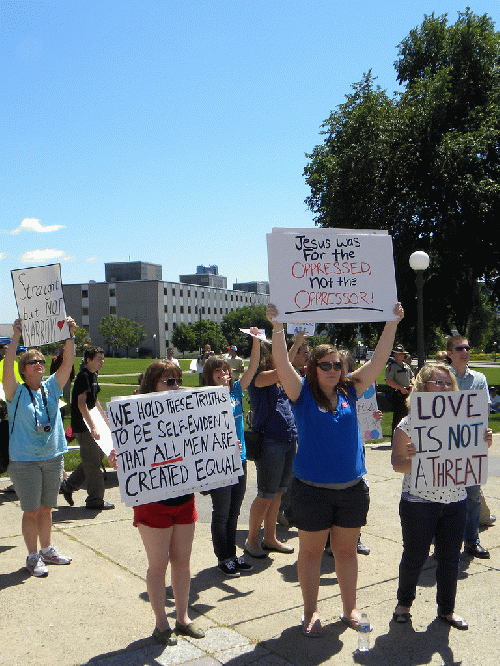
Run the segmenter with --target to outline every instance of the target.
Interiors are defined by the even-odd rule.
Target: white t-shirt
[[[447,504],[460,501],[467,497],[467,492],[465,487],[461,486],[438,488],[430,490],[420,490],[416,491],[412,489],[410,481],[411,477],[411,473],[405,473],[403,477],[402,488],[402,498],[408,501],[415,502],[420,502],[427,501]],[[401,420],[397,427],[401,429],[408,437],[411,437],[410,424],[410,414]]]

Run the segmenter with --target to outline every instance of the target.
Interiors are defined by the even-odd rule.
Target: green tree
[[[195,333],[191,326],[184,323],[174,324],[174,329],[172,333],[172,344],[183,354],[196,349],[197,345]]]
[[[126,356],[129,357],[129,347],[138,348],[141,343],[146,339],[146,335],[144,331],[144,327],[136,322],[122,317],[119,317],[117,321],[118,331],[118,344],[126,349]]]
[[[266,309],[264,305],[250,305],[234,310],[224,315],[221,325],[222,332],[229,345],[234,345],[238,347],[238,354],[247,358],[250,354],[252,343],[251,337],[240,332],[240,328],[249,328],[256,325],[260,329],[265,328],[268,334],[271,334],[271,326],[265,315]]]
[[[108,348],[108,355],[116,355],[119,344],[119,327],[117,318],[112,315],[109,315],[101,319],[99,326],[99,332],[105,341]]]
[[[468,8],[452,26],[446,16],[429,16],[401,42],[395,67],[402,92],[389,97],[374,84],[370,72],[322,125],[325,141],[311,153],[304,173],[312,193],[306,200],[320,226],[387,229],[393,238],[395,263],[399,297],[408,308],[399,335],[413,342],[415,321],[415,294],[414,275],[408,264],[409,255],[416,249],[426,250],[432,259],[426,276],[425,311],[428,348],[437,327],[449,332],[452,326],[465,333],[474,309],[480,306],[478,281],[484,281],[492,297],[500,295],[499,250],[494,230],[500,211],[500,66],[500,36],[489,17],[474,15]]]
[[[92,341],[87,331],[84,327],[76,326],[75,331],[75,343],[77,352],[81,353],[84,346],[87,345],[92,344]]]

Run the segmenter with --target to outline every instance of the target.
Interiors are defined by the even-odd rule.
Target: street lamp
[[[156,347],[156,340],[157,336],[155,332],[152,336],[153,337],[154,351],[154,356],[155,360],[157,358]]]
[[[415,271],[416,275],[417,301],[417,345],[418,371],[422,368],[425,363],[424,332],[423,301],[423,289],[424,279],[423,272],[428,268],[430,260],[428,255],[422,251],[416,251],[410,256],[409,261],[411,268]]]

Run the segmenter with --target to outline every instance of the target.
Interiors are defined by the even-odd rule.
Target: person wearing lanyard
[[[69,564],[72,558],[63,554],[51,543],[52,508],[56,506],[64,465],[63,454],[68,450],[58,403],[62,390],[69,378],[73,365],[75,352],[73,336],[76,324],[69,316],[67,320],[71,338],[65,341],[63,361],[57,372],[44,381],[45,358],[38,349],[30,349],[19,358],[19,372],[24,380],[23,384],[19,383],[14,372],[14,363],[16,351],[22,331],[20,318],[14,322],[12,340],[5,355],[3,381],[9,417],[9,463],[8,472],[17,493],[23,513],[22,532],[28,552],[26,567],[31,574],[38,577],[48,576],[47,564]]]

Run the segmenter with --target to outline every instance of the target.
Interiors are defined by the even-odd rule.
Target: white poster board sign
[[[66,313],[61,278],[61,268],[59,263],[45,266],[12,270],[11,272],[15,297],[19,316],[22,320],[22,331],[23,339],[25,347],[32,347],[61,341],[69,337],[69,329],[66,321]]]
[[[342,323],[396,320],[393,309],[397,301],[392,244],[392,238],[385,232],[311,228],[313,229],[274,229],[267,237],[270,293],[270,300],[278,309],[280,322],[335,322]]]
[[[376,385],[372,384],[358,399],[356,404],[358,421],[362,440],[366,441],[382,439],[382,430],[381,421],[374,418],[374,413],[378,411],[378,406],[376,398]]]
[[[118,477],[122,501],[129,507],[170,498],[194,492],[235,484],[243,471],[228,387],[210,387],[196,389],[172,391],[124,397],[113,400],[107,404],[107,413],[110,421],[113,446],[116,451],[118,467]]]
[[[411,394],[411,407],[410,411],[411,439],[417,450],[416,456],[412,460],[411,491],[425,491],[447,487],[480,485],[486,483],[488,470],[488,446],[484,439],[485,431],[488,426],[488,404],[486,391],[469,390],[443,393],[425,392]]]
[[[304,333],[308,336],[312,337],[315,333],[316,324],[312,323],[287,323],[287,334],[292,335],[296,335],[299,333]]]
[[[91,418],[96,430],[99,434],[99,439],[95,440],[105,455],[108,456],[111,452],[113,448],[113,442],[110,428],[109,427],[98,408],[94,407],[89,412]],[[85,420],[90,431],[90,424]]]

